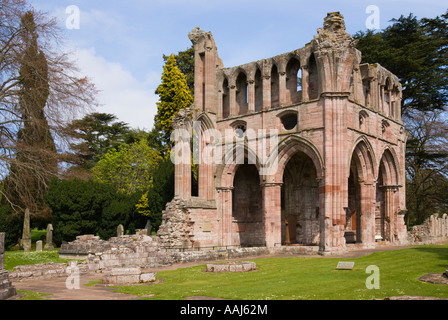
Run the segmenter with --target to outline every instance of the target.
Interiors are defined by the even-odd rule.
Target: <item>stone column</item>
[[[230,116],[234,116],[238,115],[237,105],[236,100],[236,86],[235,84],[231,84],[230,86],[229,84],[229,96],[230,112]]]
[[[54,250],[53,241],[53,228],[52,224],[48,224],[47,226],[46,233],[46,242],[44,248],[46,250]]]
[[[285,71],[281,71],[280,73],[279,71],[279,106],[285,105],[286,103],[286,89],[287,91],[286,84],[286,73]]]
[[[232,225],[232,193],[233,187],[217,187],[218,196],[220,201],[217,202],[221,204],[221,218],[220,222],[221,226],[220,231],[220,237],[221,245],[225,246],[229,245],[233,245],[232,240],[232,232],[233,234]]]
[[[31,249],[31,238],[30,219],[30,212],[28,208],[26,208],[24,218],[23,227],[22,240],[22,244],[24,252],[29,252]]]
[[[248,95],[249,99],[248,100],[248,114],[256,112],[255,111],[255,81],[253,80],[249,80],[248,82],[248,86],[249,90]]]
[[[175,145],[171,155],[171,161],[173,161],[175,165],[175,198],[184,199],[191,199],[191,125],[188,119],[189,117],[188,110],[181,109],[174,117],[173,120],[174,133],[173,131]]]
[[[324,108],[323,112],[325,115],[324,120],[325,130],[324,149],[325,173],[325,183],[321,192],[324,192],[325,202],[325,215],[330,221],[325,220],[326,236],[331,237],[331,241],[327,238],[326,242],[330,241],[331,251],[345,251],[345,239],[344,235],[345,231],[346,215],[344,208],[347,207],[348,195],[347,176],[349,160],[348,162],[349,153],[347,151],[345,136],[347,136],[345,124],[345,107],[347,95],[336,93],[327,93],[323,95],[324,101]],[[331,222],[331,226],[327,225]]]
[[[309,83],[309,72],[308,67],[309,66],[306,65],[302,66],[302,101],[308,101],[309,99],[308,91]]]
[[[216,113],[215,99],[216,77],[216,70],[215,53],[213,49],[213,44],[210,39],[206,41],[205,60],[205,75],[204,79],[205,84],[204,89],[205,99],[205,111],[210,111],[208,112]]]
[[[271,80],[270,76],[264,76],[262,80],[263,92],[263,109],[270,109],[271,105]]]
[[[265,233],[266,247],[270,248],[281,245],[281,183],[262,183],[262,201],[264,221]]]

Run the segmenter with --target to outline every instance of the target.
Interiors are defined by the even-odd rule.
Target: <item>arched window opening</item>
[[[274,64],[271,70],[271,108],[274,108],[279,106],[279,75],[278,70],[276,65]]]
[[[259,68],[257,68],[257,70],[255,74],[255,111],[261,111],[263,107],[263,91],[262,76],[261,72]]]
[[[287,98],[287,103],[292,104],[297,103],[301,101],[301,73],[300,62],[295,58],[291,58],[286,67],[286,76]]]
[[[316,61],[314,55],[315,54],[312,54],[309,60],[309,66],[308,71],[309,69],[308,84],[308,93],[309,99],[317,99],[319,90],[318,85],[318,74]]]
[[[236,83],[236,101],[239,115],[243,115],[247,113],[248,109],[248,84],[246,75],[244,72],[240,72],[237,78]]]
[[[229,117],[230,113],[229,85],[227,78],[225,79],[224,79],[222,91],[222,108],[223,108],[222,112],[223,118],[225,118]]]

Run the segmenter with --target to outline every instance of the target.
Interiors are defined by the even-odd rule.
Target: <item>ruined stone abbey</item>
[[[355,48],[356,42],[346,31],[342,15],[336,11],[328,14],[314,38],[301,49],[231,68],[223,67],[212,34],[196,28],[188,35],[195,48],[195,100],[190,109],[180,111],[173,121],[176,131],[184,133],[175,137],[176,144],[184,143],[192,148],[177,148],[174,154],[188,160],[175,163],[175,198],[167,205],[158,234],[164,243],[172,246],[193,245],[202,247],[213,246],[253,246],[273,248],[284,246],[314,246],[323,254],[342,252],[353,246],[372,247],[378,244],[398,244],[406,241],[406,228],[403,217],[405,212],[405,147],[407,135],[401,120],[401,86],[396,76],[378,64],[361,63],[361,52]],[[198,188],[192,188],[192,164],[197,166]],[[187,152],[198,151],[198,162]],[[266,143],[259,149],[260,134]]]

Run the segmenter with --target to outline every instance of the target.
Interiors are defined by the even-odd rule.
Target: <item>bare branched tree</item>
[[[58,175],[58,164],[63,157],[62,149],[68,145],[64,129],[67,123],[94,107],[96,103],[95,97],[97,92],[93,84],[86,78],[80,77],[76,66],[69,58],[69,54],[62,49],[62,30],[58,28],[57,21],[46,14],[35,10],[24,0],[0,0],[0,176],[3,180],[3,186],[0,185],[1,201],[10,205],[16,213],[22,213],[27,207],[36,215],[46,214],[43,197],[51,178]]]

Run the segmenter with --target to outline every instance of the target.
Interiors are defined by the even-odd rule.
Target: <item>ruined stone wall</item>
[[[12,286],[8,271],[4,270],[4,251],[5,237],[5,233],[0,233],[0,300],[4,300],[9,298],[15,295],[16,291],[15,287]]]
[[[444,214],[441,216],[437,214],[434,214],[426,220],[423,224],[415,226],[408,232],[408,240],[410,243],[425,244],[431,244],[441,242],[448,241],[448,215]]]

